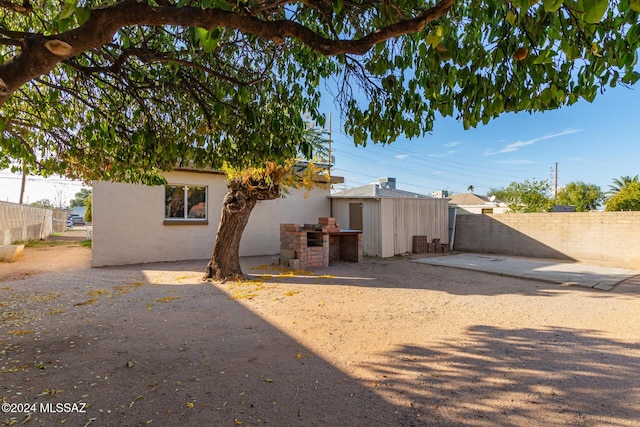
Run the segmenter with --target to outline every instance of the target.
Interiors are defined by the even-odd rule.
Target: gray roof
[[[481,196],[471,193],[464,193],[458,194],[453,195],[448,198],[450,202],[460,205],[473,205],[489,203],[490,199],[485,196]]]
[[[371,184],[362,186],[337,192],[331,194],[330,198],[432,198],[428,196],[412,192],[390,188],[386,188],[379,184]]]
[[[459,194],[456,194],[447,198],[451,204],[455,204],[459,206],[464,206],[490,204],[497,205],[502,203],[502,201],[496,199],[492,200],[489,197],[477,195],[472,193],[463,193]]]

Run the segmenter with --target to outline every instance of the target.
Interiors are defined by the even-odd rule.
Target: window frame
[[[168,183],[164,186],[163,221],[163,225],[208,225],[209,186],[205,185],[197,184]],[[180,218],[176,217],[166,217],[167,211],[167,189],[170,187],[183,187],[183,217]],[[188,218],[189,206],[189,195],[188,193],[190,188],[204,188],[204,204],[205,202],[204,218]]]

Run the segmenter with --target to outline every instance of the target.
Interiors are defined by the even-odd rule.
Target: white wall
[[[380,213],[380,200],[371,198],[332,198],[333,206],[333,217],[335,217],[339,228],[344,229],[349,228],[349,203],[361,203],[363,207],[363,216],[362,220],[363,224],[363,252],[365,256],[376,256],[380,257],[384,256],[382,252],[381,222]]]
[[[481,214],[486,213],[499,214],[503,214],[508,212],[508,207],[500,205],[450,205],[456,207],[457,211],[457,215],[470,214]],[[492,209],[492,212],[482,212],[488,209]]]
[[[104,182],[96,182],[93,186],[93,254],[92,263],[94,267],[103,266],[192,259],[208,259],[211,255],[219,222],[223,198],[226,192],[225,176],[221,174],[183,171],[176,171],[164,174],[169,184],[195,185],[208,185],[207,224],[164,225],[164,187]],[[330,211],[329,190],[317,189],[310,191],[305,199],[305,191],[294,191],[285,198],[257,203],[252,213],[241,242],[240,256],[279,254],[279,223],[316,223],[318,217],[328,216]]]
[[[383,216],[387,228],[393,230],[392,238],[386,239],[383,248],[383,256],[391,256],[411,252],[413,248],[413,236],[426,235],[429,241],[435,238],[440,239],[441,243],[449,243],[448,216],[448,202],[444,199],[422,199],[400,198],[396,199],[382,199],[382,212],[392,211],[392,215]]]
[[[333,198],[333,215],[342,229],[349,225],[349,203],[363,203],[363,251],[366,256],[392,257],[412,250],[412,236],[417,235],[427,235],[429,239],[440,238],[442,243],[448,243],[448,203],[446,199],[380,198]]]

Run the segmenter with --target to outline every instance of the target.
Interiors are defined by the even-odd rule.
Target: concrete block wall
[[[580,213],[560,212],[558,213],[547,213],[483,215],[461,215],[457,217],[454,244],[454,250],[581,261],[605,266],[640,269],[640,212],[588,212]]]
[[[0,245],[8,245],[14,242],[18,242],[43,239],[51,235],[53,231],[52,226],[53,210],[25,205],[23,205],[0,201]]]

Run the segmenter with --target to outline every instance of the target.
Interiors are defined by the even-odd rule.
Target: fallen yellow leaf
[[[182,298],[180,297],[174,296],[170,296],[168,297],[156,299],[156,302],[160,302],[163,303],[178,299]]]

